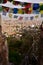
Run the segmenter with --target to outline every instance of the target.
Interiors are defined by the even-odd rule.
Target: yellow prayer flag
[[[41,9],[40,14],[43,14],[43,10],[42,11]]]
[[[19,14],[22,14],[23,12],[22,8],[21,10],[20,8],[18,11]]]

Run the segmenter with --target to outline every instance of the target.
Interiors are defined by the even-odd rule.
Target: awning
[[[43,0],[13,0],[16,1],[22,2],[31,3],[43,3]]]

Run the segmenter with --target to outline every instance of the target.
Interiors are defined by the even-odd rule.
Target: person
[[[8,49],[7,42],[6,38],[4,34],[2,34],[2,28],[0,24],[0,65],[8,65],[9,64],[8,59]]]
[[[42,23],[40,26],[40,35],[39,46],[39,59],[40,65],[43,65],[43,20]]]

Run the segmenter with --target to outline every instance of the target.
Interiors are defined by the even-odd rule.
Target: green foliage
[[[21,62],[23,58],[23,55],[25,55],[31,46],[33,42],[33,38],[32,37],[28,32],[28,34],[26,33],[22,33],[24,34],[20,40],[19,38],[19,40],[14,37],[12,37],[12,36],[7,38],[8,42],[9,50],[9,61],[14,63],[15,65],[19,65]]]
[[[15,63],[13,64],[19,65],[21,61],[22,57],[22,56],[18,54],[20,53],[18,53],[12,49],[8,50],[10,51],[9,54],[9,59],[10,57],[9,61]]]
[[[20,46],[21,48],[22,42],[21,40],[17,40],[16,38],[10,37],[8,39],[7,37],[9,49],[9,61],[15,63],[13,64],[19,65],[22,59],[21,53],[19,51]]]
[[[2,12],[2,7],[0,5],[0,12]]]

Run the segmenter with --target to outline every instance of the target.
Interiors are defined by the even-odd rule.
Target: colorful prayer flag
[[[17,14],[18,13],[18,9],[16,8],[14,8],[13,11],[14,14]]]
[[[22,20],[24,18],[21,16],[20,15],[19,20]]]
[[[18,9],[18,14],[23,14],[23,10],[22,9]]]
[[[34,17],[32,16],[31,15],[30,20],[33,20]]]
[[[35,3],[37,4],[33,4],[33,10],[35,10],[39,9],[39,4]]]

